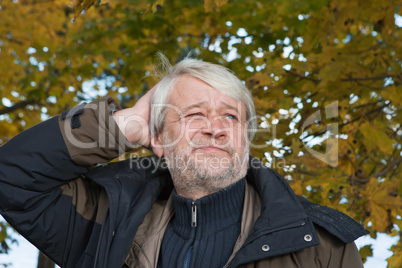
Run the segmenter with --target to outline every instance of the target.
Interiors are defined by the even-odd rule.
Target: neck
[[[222,191],[211,194],[195,200],[181,196],[175,190],[173,193],[173,198],[175,209],[175,216],[173,222],[176,227],[181,226],[184,232],[184,229],[190,232],[193,227],[204,228],[204,226],[209,233],[215,227],[223,225],[232,224],[236,221],[241,219],[242,211],[242,207],[244,202],[245,182],[245,178],[243,178]]]
[[[196,200],[208,195],[218,192],[227,188],[239,181],[242,177],[238,178],[230,179],[225,179],[213,181],[203,181],[200,183],[183,184],[181,179],[179,184],[177,180],[173,179],[174,186],[177,194],[180,196],[194,200]]]

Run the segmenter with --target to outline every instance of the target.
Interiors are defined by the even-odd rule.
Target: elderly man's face
[[[228,96],[221,93],[199,79],[189,76],[183,76],[176,84],[170,96],[168,109],[165,118],[165,127],[163,131],[157,138],[155,153],[160,156],[164,155],[168,163],[177,191],[179,187],[186,191],[201,191],[214,192],[230,185],[245,175],[247,167],[248,149],[246,138],[246,110],[245,105]]]

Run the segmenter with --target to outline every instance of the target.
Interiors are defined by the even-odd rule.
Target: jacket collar
[[[230,267],[236,267],[241,264],[295,251],[319,244],[315,233],[313,224],[308,218],[301,204],[287,183],[279,174],[264,166],[256,158],[250,157],[249,167],[246,179],[251,186],[251,205],[246,209],[251,211],[260,204],[260,213],[247,213],[244,208],[242,223],[248,226],[242,226],[243,244],[234,246],[238,251],[236,255],[231,257]],[[111,255],[127,256],[133,238],[142,222],[156,200],[165,199],[170,195],[173,187],[170,175],[168,170],[155,168],[154,163],[145,169],[133,169],[131,160],[112,164],[107,168],[93,170],[88,176],[99,184],[105,187],[108,194],[110,203],[109,216],[103,227],[107,227],[108,230],[102,240],[103,244],[97,255],[105,257],[101,263],[108,265],[116,261]],[[134,205],[145,213],[140,215],[137,210],[134,216],[130,214]],[[123,244],[121,239],[113,239],[112,234],[116,237],[126,237]],[[148,157],[150,162],[157,163],[154,157]],[[307,241],[302,238],[308,235],[313,239]],[[121,226],[122,220],[131,221]],[[114,242],[120,244],[113,246]],[[258,195],[252,194],[253,190]]]
[[[258,199],[254,199],[248,206],[251,211],[256,205],[261,207],[259,213],[255,211],[253,217],[256,218],[246,239],[239,250],[230,262],[228,267],[237,267],[242,264],[251,262],[296,251],[319,244],[315,229],[312,223],[309,219],[297,197],[291,189],[287,182],[278,174],[272,170],[262,165],[257,159],[250,157],[249,168],[246,178],[247,182],[251,185],[251,196],[257,192]],[[312,239],[305,239],[306,235]]]
[[[286,181],[278,174],[272,170],[262,165],[257,159],[250,157],[249,168],[246,178],[249,183],[254,187],[261,199],[262,203],[261,212],[261,216],[256,223],[258,228],[269,230],[273,230],[295,221],[306,219],[307,215],[304,210],[297,197]]]

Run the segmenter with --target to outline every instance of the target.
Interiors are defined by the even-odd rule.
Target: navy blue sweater
[[[167,228],[162,242],[161,253],[159,257],[158,267],[169,268],[174,268],[219,267],[223,267],[229,259],[236,241],[241,231],[241,222],[244,198],[245,186],[245,179],[242,179],[226,189],[210,195],[205,196],[195,201],[179,196],[174,190],[173,197],[175,213]]]

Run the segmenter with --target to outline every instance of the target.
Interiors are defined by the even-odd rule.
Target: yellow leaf
[[[390,225],[387,212],[384,208],[376,204],[375,202],[370,201],[366,204],[366,208],[370,213],[370,220],[374,229],[379,232],[386,232]]]
[[[253,83],[259,86],[270,85],[273,81],[273,80],[269,75],[259,72],[257,73],[249,79],[250,83]]]
[[[303,190],[306,188],[303,187],[303,183],[302,180],[298,179],[296,179],[294,178],[293,180],[289,181],[289,184],[293,190],[296,194],[301,195],[303,194]]]
[[[228,0],[215,0],[215,3],[217,7],[220,7],[226,4],[227,4]]]
[[[400,185],[400,181],[394,180],[386,180],[380,184],[376,178],[371,178],[370,182],[367,185],[366,189],[363,190],[362,193],[368,201],[366,204],[366,208],[370,213],[370,217],[368,220],[372,221],[373,227],[376,231],[383,232],[388,231],[390,224],[390,214],[394,210],[396,210],[398,215],[400,214],[402,206],[402,200],[400,196],[396,194],[396,192]]]
[[[369,257],[373,256],[373,251],[371,247],[371,245],[366,245],[360,249],[359,252],[362,258],[362,259],[364,263],[367,259],[367,257]]]
[[[298,155],[303,145],[303,143],[299,140],[301,139],[298,139],[292,138],[291,148],[294,155]]]
[[[300,159],[304,165],[308,168],[312,170],[323,168],[327,166],[327,164],[319,159],[309,154],[307,154],[302,156],[301,155]]]
[[[69,6],[73,7],[77,7],[77,6],[81,5],[84,0],[71,0],[71,3],[70,1]]]
[[[350,160],[348,159],[341,158],[338,163],[337,169],[338,167],[343,173],[347,175],[351,175],[354,171],[354,168]]]
[[[386,87],[381,95],[382,95],[384,99],[386,99],[391,100],[392,104],[396,106],[401,105],[402,103],[402,94],[399,94],[400,91],[401,93],[401,86],[391,85],[390,85]]]
[[[394,195],[397,191],[400,186],[401,182],[400,180],[386,180],[380,183],[378,181],[376,178],[371,178],[369,183],[367,185],[366,189],[362,191],[368,198],[370,200],[372,200],[379,204],[385,205],[399,209],[402,207],[402,200],[399,195]]]
[[[206,12],[209,12],[213,10],[215,6],[215,4],[214,0],[204,0],[204,7]]]
[[[154,13],[158,11],[163,7],[165,0],[157,0],[152,6],[152,10]]]
[[[393,150],[393,143],[394,141],[387,136],[385,132],[380,129],[378,129],[378,126],[373,125],[368,122],[364,122],[360,127],[360,130],[362,133],[365,139],[364,138],[364,143],[369,151],[371,151],[377,148],[383,153],[387,155],[391,154]]]
[[[95,4],[96,0],[84,0],[83,5],[83,9],[86,10],[91,7],[91,6]]]
[[[394,254],[394,255],[387,259],[388,263],[388,268],[400,268],[402,265],[402,250],[400,246],[395,253]]]

